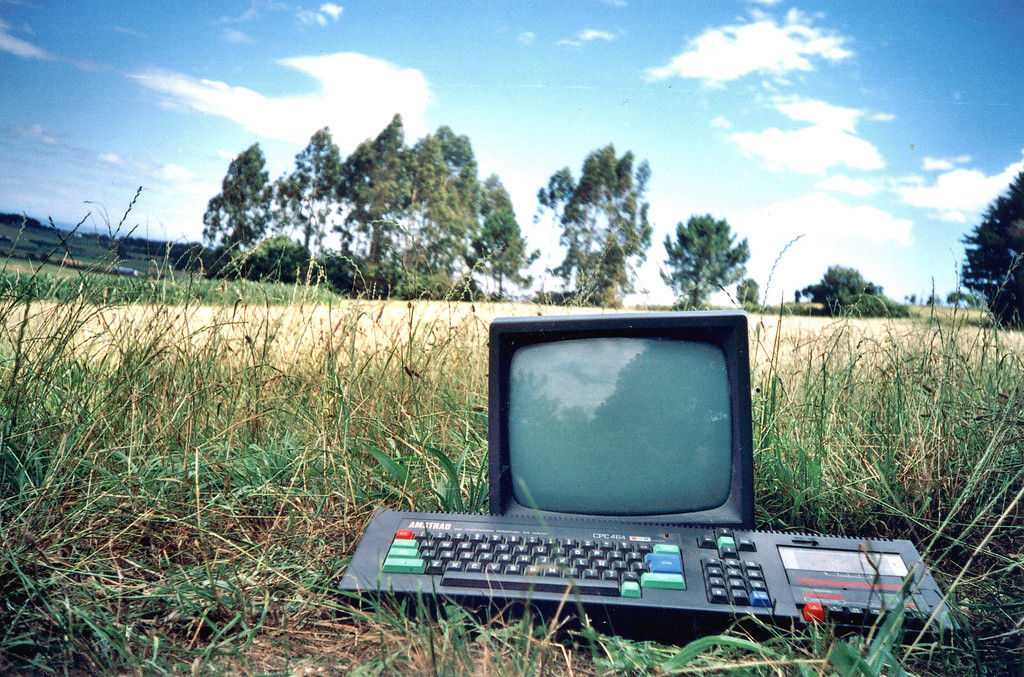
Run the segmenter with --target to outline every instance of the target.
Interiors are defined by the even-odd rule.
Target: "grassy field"
[[[966,628],[952,648],[833,638],[826,628],[754,642],[737,632],[679,647],[630,642],[585,631],[564,637],[548,626],[483,624],[457,613],[438,623],[385,608],[360,613],[332,591],[370,514],[378,507],[486,511],[486,332],[493,316],[568,312],[524,305],[341,301],[296,287],[284,304],[245,299],[216,303],[108,304],[85,294],[60,301],[30,301],[11,293],[0,301],[0,672],[515,675],[696,674],[1019,674],[1023,660],[1024,440],[1022,336],[979,327],[962,315],[887,321],[751,316],[757,519],[760,527],[910,538],[924,551]]]

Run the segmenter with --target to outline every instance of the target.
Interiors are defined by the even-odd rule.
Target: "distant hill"
[[[124,272],[135,270],[142,274],[148,274],[167,269],[186,270],[193,266],[203,248],[199,243],[168,242],[137,237],[112,237],[98,233],[64,230],[20,214],[0,213],[0,257],[5,260],[15,259],[63,265],[78,268],[85,268]]]

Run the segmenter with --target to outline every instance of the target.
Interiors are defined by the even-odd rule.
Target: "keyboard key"
[[[407,559],[418,558],[421,556],[418,548],[399,547],[393,546],[391,547],[386,557],[409,558]]]
[[[426,568],[426,564],[423,559],[414,558],[387,557],[383,563],[381,569],[382,573],[400,573],[423,574]]]
[[[727,604],[729,601],[727,590],[723,587],[716,586],[709,589],[709,598],[712,603]]]
[[[621,596],[625,598],[641,598],[641,589],[639,583],[632,581],[627,581],[622,583],[621,588]]]
[[[546,576],[552,574],[561,575],[561,570],[556,564],[548,563],[534,563],[524,567],[523,574],[530,576]]]
[[[545,592],[560,594],[571,588],[582,595],[620,596],[620,587],[617,581],[569,579],[522,575],[491,575],[480,573],[454,572],[446,572],[439,583],[443,586],[456,586],[496,590]]]
[[[683,574],[681,558],[678,554],[666,554],[652,553],[645,556],[645,562],[649,570],[653,573],[666,573]]]
[[[641,586],[644,588],[652,588],[682,590],[686,589],[684,577],[680,574],[674,573],[645,573],[641,575]]]

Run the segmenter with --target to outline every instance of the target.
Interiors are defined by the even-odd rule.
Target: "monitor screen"
[[[589,516],[663,523],[710,523],[752,527],[753,513],[749,394],[745,315],[731,313],[666,313],[496,320],[491,339],[491,511],[496,513],[525,511],[572,516]]]
[[[580,512],[598,515],[646,515],[702,510],[720,506],[727,499],[731,476],[731,419],[726,364],[721,348],[705,343],[644,338],[596,338],[567,340],[530,346],[517,352],[512,358],[509,391],[509,450],[514,496],[519,504],[546,510]]]

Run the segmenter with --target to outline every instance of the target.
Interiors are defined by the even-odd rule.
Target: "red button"
[[[414,534],[412,530],[408,529],[401,529],[396,532],[395,538],[403,540],[409,540],[414,538]]]
[[[808,622],[825,622],[825,612],[821,604],[816,602],[809,602],[804,605],[802,612],[804,620]]]

